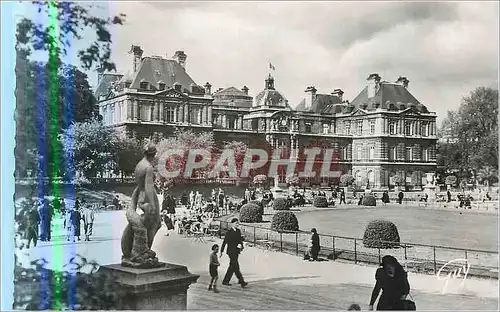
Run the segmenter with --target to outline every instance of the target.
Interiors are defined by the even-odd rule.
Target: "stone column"
[[[212,108],[209,106],[207,106],[208,116],[208,124],[211,125],[212,125]]]
[[[126,116],[126,120],[131,120],[133,117],[132,113],[133,114],[132,102],[129,98],[126,102],[126,107],[127,111]]]
[[[204,106],[205,112],[205,124],[210,124],[210,121],[209,123],[211,116],[210,117],[209,112],[208,105],[206,105]]]
[[[226,118],[226,115],[222,115],[222,126],[223,128],[227,128],[227,125],[226,120],[227,122]]]
[[[134,119],[135,121],[139,120],[139,114],[140,116],[139,112],[140,104],[139,106],[138,100],[134,100]]]
[[[203,119],[202,109],[201,107],[197,107],[198,115],[198,122],[199,124],[203,124],[203,122],[202,117]]]
[[[183,108],[184,116],[183,122],[187,123],[189,120],[189,108],[188,104],[184,104]]]
[[[179,111],[178,106],[175,106],[174,109],[174,122],[177,123],[178,121],[178,113]]]

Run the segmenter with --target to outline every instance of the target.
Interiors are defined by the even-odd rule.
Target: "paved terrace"
[[[191,272],[201,275],[197,283],[192,285],[188,292],[188,309],[213,310],[227,309],[236,310],[262,309],[271,310],[331,310],[346,309],[351,303],[357,303],[366,310],[374,281],[375,267],[329,261],[319,262],[309,262],[292,255],[275,252],[268,252],[252,247],[246,248],[240,258],[240,264],[244,275],[249,283],[248,289],[242,289],[235,284],[230,287],[220,286],[220,293],[207,292],[209,278],[207,270],[210,248],[213,243],[222,243],[219,239],[202,243],[176,234],[165,236],[165,227],[161,228],[152,247],[158,254],[161,261],[187,265]],[[121,233],[126,223],[124,212],[118,211],[97,214],[93,241],[73,244],[65,241],[61,220],[57,220],[54,225],[54,240],[49,243],[42,243],[38,246],[27,251],[18,251],[25,263],[43,257],[47,258],[50,268],[54,257],[63,248],[64,262],[68,262],[74,252],[102,264],[119,263],[121,255],[120,244]],[[458,281],[450,282],[446,294],[442,293],[444,281],[438,281],[436,276],[408,273],[413,295],[419,310],[498,310],[498,280],[488,280],[468,279],[462,287]],[[225,254],[221,259],[221,268],[219,274],[223,275],[228,265],[228,258]]]

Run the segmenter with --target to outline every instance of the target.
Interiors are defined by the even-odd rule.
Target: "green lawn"
[[[374,208],[335,209],[295,212],[298,219],[301,230],[307,231],[314,226],[320,234],[329,234],[362,238],[365,228],[370,221],[378,219],[386,219],[397,225],[402,242],[407,242],[455,247],[496,251],[498,247],[498,214],[484,214],[474,213],[460,209],[452,210],[431,210],[414,207],[401,207],[394,206],[381,206]]]

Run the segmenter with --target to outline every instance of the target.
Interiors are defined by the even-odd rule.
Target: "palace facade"
[[[143,57],[143,50],[138,46],[132,46],[132,71],[124,74],[100,73],[96,91],[100,112],[105,123],[128,135],[147,137],[156,132],[171,136],[177,128],[196,131],[212,131],[216,142],[243,141],[250,147],[257,148],[267,145],[273,148],[288,151],[287,157],[299,164],[303,158],[299,151],[307,147],[317,147],[333,149],[334,166],[339,175],[329,178],[315,177],[302,179],[302,183],[327,185],[338,181],[340,173],[351,173],[355,178],[357,185],[378,189],[387,189],[393,185],[392,177],[397,174],[403,177],[408,189],[420,189],[425,183],[425,174],[436,170],[436,114],[431,112],[408,91],[409,81],[406,77],[400,77],[394,82],[385,81],[377,74],[369,74],[367,84],[352,101],[345,100],[342,90],[336,89],[329,94],[321,94],[312,86],[306,87],[302,101],[293,109],[286,97],[275,88],[274,78],[270,75],[264,80],[264,88],[254,98],[249,93],[249,89],[245,86],[240,89],[233,87],[213,91],[209,82],[201,86],[194,82],[186,70],[187,55],[182,51],[177,51],[172,59],[157,56]],[[285,168],[279,170],[279,181],[284,183],[286,175]]]

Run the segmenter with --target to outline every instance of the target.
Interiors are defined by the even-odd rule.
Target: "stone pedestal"
[[[424,191],[424,193],[428,195],[428,202],[435,202],[437,199],[437,194],[439,190],[439,186],[433,185],[427,185],[423,187]]]
[[[165,267],[153,269],[137,269],[124,267],[120,264],[100,266],[99,272],[115,278],[117,283],[126,291],[126,295],[120,299],[116,306],[118,310],[187,310],[187,290],[192,283],[196,283],[200,275],[191,274],[186,267],[167,263]]]

